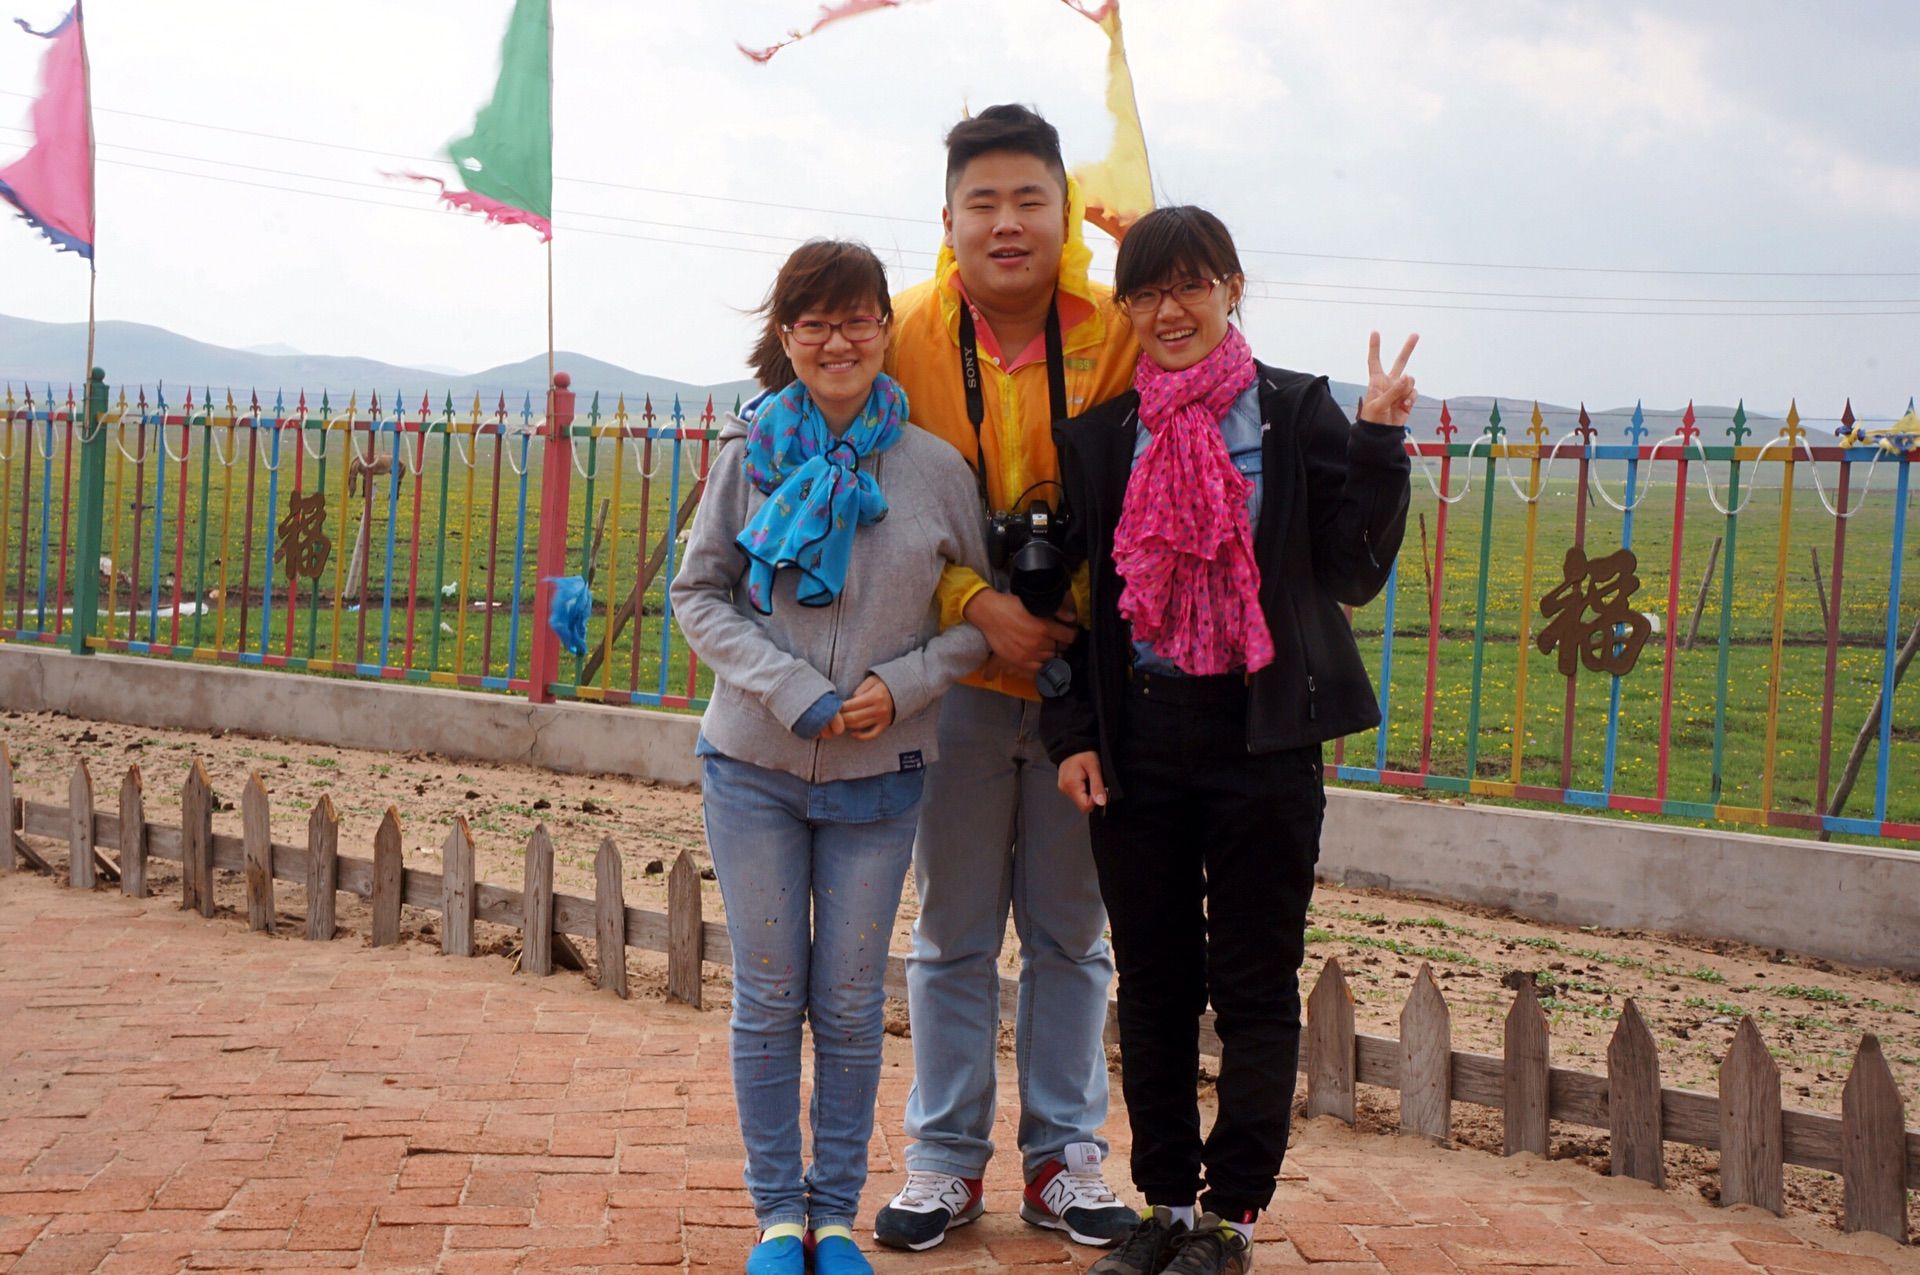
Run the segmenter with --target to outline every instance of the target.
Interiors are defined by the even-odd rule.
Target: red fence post
[[[550,687],[558,672],[560,645],[548,622],[554,579],[566,573],[570,511],[570,483],[573,471],[573,445],[569,430],[574,418],[575,398],[569,373],[559,372],[554,376],[547,426],[543,436],[540,517],[536,559],[536,584],[528,694],[532,703],[549,703],[553,698]]]

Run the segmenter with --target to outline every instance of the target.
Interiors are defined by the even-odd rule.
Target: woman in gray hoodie
[[[912,846],[925,769],[935,760],[937,701],[948,685],[986,660],[988,643],[971,625],[939,632],[933,593],[948,562],[986,571],[982,523],[970,467],[952,447],[908,422],[905,392],[882,371],[891,306],[882,264],[861,244],[813,240],[787,259],[761,310],[766,322],[752,361],[765,392],[727,424],[671,599],[684,636],[717,678],[700,736],[707,838],[726,906],[735,981],[731,1052],[736,1099],[760,1241],[746,1259],[749,1275],[800,1275],[809,1239],[818,1275],[862,1275],[871,1269],[852,1240],[879,1077],[887,949]],[[811,1022],[816,1054],[811,1167],[804,1167],[798,1114],[802,1021]]]

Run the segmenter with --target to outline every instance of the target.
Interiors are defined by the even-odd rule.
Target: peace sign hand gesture
[[[1419,340],[1417,332],[1409,336],[1390,370],[1383,370],[1380,356],[1381,340],[1379,331],[1370,333],[1368,357],[1369,379],[1359,416],[1369,422],[1400,427],[1407,423],[1417,398],[1414,377],[1404,374],[1406,365]]]

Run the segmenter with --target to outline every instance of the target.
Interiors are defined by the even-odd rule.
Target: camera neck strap
[[[968,416],[975,432],[977,461],[975,470],[983,507],[992,512],[993,506],[988,490],[982,432],[985,409],[977,336],[971,305],[963,299],[960,307],[958,345]],[[1056,290],[1055,299],[1050,303],[1045,326],[1045,340],[1051,424],[1066,419],[1066,392],[1063,338]]]

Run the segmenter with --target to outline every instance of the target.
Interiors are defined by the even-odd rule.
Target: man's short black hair
[[[1042,161],[1060,182],[1064,196],[1066,185],[1066,173],[1057,130],[1032,108],[1018,104],[1002,104],[989,107],[955,125],[944,138],[948,153],[945,183],[947,200],[950,205],[962,173],[968,164],[980,155],[993,152],[1010,152],[1034,156]]]

